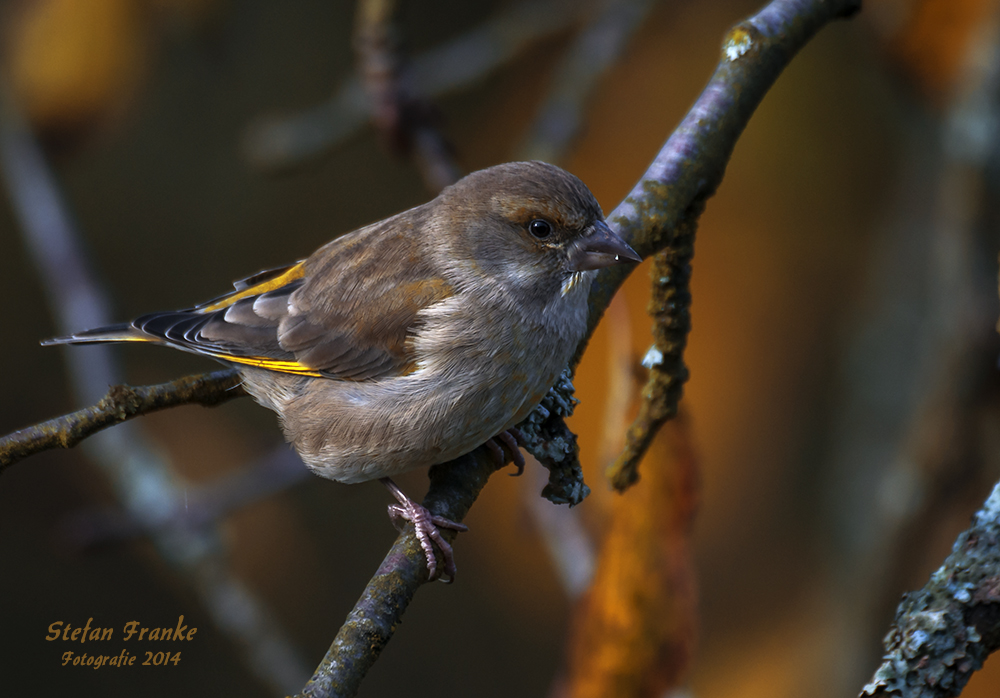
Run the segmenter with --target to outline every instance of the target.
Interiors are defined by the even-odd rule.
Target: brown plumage
[[[585,331],[588,293],[594,269],[621,261],[639,261],[638,256],[606,226],[600,207],[586,186],[577,178],[550,164],[528,162],[500,165],[470,174],[428,203],[334,239],[298,264],[261,273],[237,283],[233,293],[187,310],[146,315],[126,324],[50,340],[45,344],[111,341],[142,341],[164,344],[232,363],[241,371],[247,391],[279,415],[286,437],[316,474],[343,482],[360,482],[450,460],[479,446],[522,420],[552,386]],[[454,574],[449,551],[445,551],[446,567]],[[434,574],[433,551],[427,558]]]

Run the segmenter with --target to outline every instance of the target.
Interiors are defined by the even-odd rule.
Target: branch
[[[312,477],[312,473],[289,445],[283,443],[257,461],[208,483],[190,486],[186,489],[183,501],[175,501],[171,510],[155,522],[149,522],[124,508],[119,507],[79,511],[66,517],[59,525],[61,538],[70,546],[78,551],[101,544],[156,534],[156,528],[179,530],[197,530],[220,524],[237,510],[272,496]]]
[[[949,556],[920,591],[905,595],[899,606],[893,626],[885,640],[885,660],[860,695],[881,698],[896,695],[908,698],[944,698],[959,695],[973,672],[981,668],[988,654],[1000,648],[1000,484],[997,484],[981,510],[976,513],[971,527],[959,535]]]
[[[998,134],[974,129],[974,123],[995,118],[1000,105],[1000,71],[996,68],[1000,44],[996,33],[997,11],[966,50],[966,74],[947,117],[944,152],[948,155],[938,185],[940,202],[929,253],[932,291],[920,318],[931,318],[922,342],[923,362],[931,376],[909,426],[901,460],[909,464],[926,492],[922,508],[911,507],[889,518],[880,528],[898,540],[920,524],[932,507],[941,507],[962,475],[961,461],[970,460],[978,465],[979,458],[966,456],[968,447],[961,443],[962,426],[974,421],[969,413],[985,380],[976,368],[987,364],[969,358],[996,354],[982,330],[992,305],[985,301],[984,279],[976,275],[975,251],[987,245],[980,221],[989,211],[986,201],[988,182],[997,163]],[[943,698],[960,694],[973,673],[981,668],[987,656],[1000,648],[1000,486],[996,485],[981,509],[974,515],[971,527],[958,536],[949,556],[920,591],[904,595],[885,643],[884,661],[860,695],[881,697],[896,695],[908,698]],[[898,575],[899,555],[886,566]],[[876,574],[871,579],[884,579],[885,569]]]
[[[678,225],[686,220],[698,217],[704,204],[720,184],[735,144],[756,108],[783,69],[820,28],[834,19],[849,17],[861,8],[861,0],[773,0],[757,14],[732,28],[723,42],[721,59],[706,88],[625,200],[607,216],[610,225],[645,259],[668,246]],[[622,264],[601,271],[591,291],[588,337],[579,346],[571,365],[576,365],[606,307],[631,270]]]
[[[828,435],[833,448],[825,465],[825,525],[834,537],[832,568],[853,570],[851,575],[835,575],[830,601],[841,609],[836,639],[830,639],[838,654],[830,659],[831,694],[847,695],[869,676],[871,660],[881,648],[885,617],[893,612],[923,558],[924,545],[954,506],[965,507],[966,497],[993,466],[978,434],[995,387],[996,361],[996,269],[982,263],[996,255],[995,227],[983,223],[997,215],[1000,131],[979,125],[1000,123],[1000,6],[992,5],[957,53],[963,65],[956,75],[942,117],[902,128],[901,157],[889,179],[895,183],[888,201],[882,205],[885,221],[869,256],[860,297],[873,299],[852,329],[851,341],[841,355],[838,380],[843,387]]]
[[[398,537],[341,628],[324,658],[298,698],[346,697],[355,695],[368,669],[372,666],[391,637],[418,588],[429,579],[424,555],[412,532]],[[497,466],[493,457],[486,449],[478,449],[472,453],[445,464],[432,467],[429,472],[430,486],[423,504],[432,512],[458,522],[462,521]],[[456,536],[453,531],[442,529],[442,533],[450,542]]]
[[[654,257],[650,273],[653,280],[653,287],[648,309],[655,321],[653,329],[654,342],[642,362],[649,370],[649,376],[642,393],[643,399],[639,413],[627,431],[624,450],[606,471],[606,475],[616,491],[623,492],[639,480],[638,466],[641,460],[664,423],[677,415],[678,407],[689,372],[683,360],[683,355],[691,325],[690,316],[691,296],[690,292],[691,262],[694,250],[695,227],[693,219],[678,229],[670,245]]]
[[[576,20],[585,4],[571,0],[523,0],[506,7],[493,17],[456,39],[414,56],[410,68],[413,90],[429,98],[436,97],[481,80],[515,57],[534,41],[564,29]],[[266,170],[285,169],[321,158],[368,123],[372,110],[369,96],[357,74],[348,77],[329,100],[303,112],[286,118],[262,118],[248,128],[243,138],[242,150],[249,163]],[[418,139],[417,147],[426,147]]]
[[[625,200],[608,215],[609,224],[644,258],[666,249],[679,225],[695,221],[721,181],[734,146],[758,104],[796,52],[827,22],[851,15],[860,8],[860,0],[774,0],[758,14],[732,28],[724,41],[722,58],[705,90]],[[209,388],[208,394],[223,393],[235,386],[235,373],[225,371],[143,388],[130,388],[153,402],[118,421],[158,409],[202,401],[199,389],[188,393],[190,383],[215,376],[221,383]],[[590,292],[588,333],[579,345],[570,365],[576,366],[606,307],[631,270],[621,264],[601,270]],[[100,408],[107,398],[96,406],[36,426],[40,428]],[[7,443],[24,440],[15,436],[33,431],[34,427],[0,439],[0,447],[11,448]],[[31,453],[64,445],[53,442],[16,455],[12,463]],[[112,420],[87,431],[71,445],[116,421]],[[227,374],[234,383],[226,384],[222,377]],[[0,460],[2,467],[11,464]]]
[[[398,20],[401,4],[396,0],[360,0],[357,6],[355,22],[354,45],[358,70],[372,107],[372,118],[385,147],[400,158],[411,154],[427,188],[435,195],[462,176],[455,160],[453,147],[439,129],[440,113],[414,88],[411,69],[400,48]]]
[[[144,414],[184,404],[200,404],[204,406],[213,406],[233,398],[246,395],[240,384],[239,374],[233,369],[213,373],[186,377],[158,385],[134,387],[123,385],[112,386],[106,396],[95,405],[26,428],[0,438],[0,475],[13,464],[34,453],[55,448],[72,448],[86,438],[109,427]]]
[[[673,420],[653,447],[657,466],[644,475],[642,487],[634,488],[613,499],[593,583],[573,610],[570,634],[567,643],[568,666],[564,691],[551,694],[575,698],[662,696],[681,683],[693,658],[697,632],[697,595],[691,534],[699,496],[698,464],[687,419]]]

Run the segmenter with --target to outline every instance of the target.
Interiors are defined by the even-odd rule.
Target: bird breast
[[[521,421],[545,394],[561,372],[583,334],[586,323],[586,283],[576,283],[569,292],[552,301],[553,307],[529,320],[524,313],[494,298],[470,298],[461,293],[420,310],[418,328],[410,340],[416,360],[416,370],[406,375],[365,381],[294,377],[251,369],[243,370],[248,391],[279,414],[284,431],[307,464],[320,475],[343,482],[359,482],[451,460],[478,447],[488,439]]]

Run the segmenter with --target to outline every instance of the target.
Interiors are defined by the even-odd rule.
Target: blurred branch
[[[18,109],[9,85],[0,78],[0,168],[13,210],[19,223],[23,241],[39,274],[49,307],[58,327],[68,334],[79,324],[90,327],[106,324],[109,315],[107,298],[87,269],[85,253],[69,212],[63,201],[54,175],[50,170],[44,154]],[[74,393],[79,403],[95,400],[120,379],[110,347],[94,345],[81,352],[66,352],[66,358]]]
[[[589,586],[593,578],[596,556],[593,542],[583,523],[580,510],[576,508],[553,506],[551,502],[537,494],[548,479],[544,468],[533,468],[529,462],[528,474],[535,480],[534,487],[522,488],[525,502],[568,598],[573,600],[579,597]]]
[[[576,600],[592,584],[596,563],[595,542],[585,526],[579,509],[565,507],[552,507],[531,488],[523,488],[524,503],[534,522],[569,600]],[[627,427],[634,394],[638,392],[637,360],[633,353],[628,304],[623,295],[613,296],[606,315],[608,351],[607,369],[608,385],[605,394],[598,462],[603,463],[611,462],[621,449],[621,438]],[[536,479],[539,487],[545,482],[545,473],[539,469],[529,469],[530,476]],[[607,519],[609,513],[605,505],[599,515],[602,521]],[[602,497],[590,498],[591,504],[603,504]]]
[[[606,531],[596,565],[588,545],[588,579],[578,581],[586,586],[582,591],[568,585],[571,600],[586,592],[571,614],[567,673],[556,678],[550,696],[562,698],[615,695],[621,698],[645,698],[651,696],[683,696],[688,694],[674,689],[684,678],[693,656],[697,624],[697,592],[690,538],[698,497],[697,464],[687,420],[679,419],[664,431],[651,450],[649,474],[636,489],[612,499],[610,509],[599,528]],[[627,305],[621,294],[615,296],[608,309],[609,381],[605,411],[602,462],[609,462],[619,452],[633,396],[637,395],[642,378],[632,347]],[[549,547],[563,553],[563,558],[576,551],[575,538],[566,534]],[[575,512],[539,506],[542,502],[536,499],[538,509],[554,511],[563,518]]]
[[[593,580],[596,563],[595,542],[584,524],[580,510],[568,507],[553,507],[544,499],[537,496],[534,488],[523,488],[524,503],[536,526],[568,598],[575,601],[588,589]],[[605,319],[607,326],[608,357],[607,364],[608,386],[605,392],[599,463],[611,462],[621,449],[621,438],[627,428],[634,395],[638,392],[638,363],[633,353],[628,303],[620,293],[612,298]],[[539,469],[528,469],[540,488],[545,479],[545,472]],[[600,517],[602,521],[610,517],[603,510]],[[600,504],[600,498],[591,498],[592,504]]]
[[[640,485],[614,499],[608,532],[602,544],[593,583],[573,613],[572,631],[569,640],[569,666],[565,695],[569,698],[613,696],[620,698],[641,698],[663,695],[683,680],[694,652],[697,623],[697,594],[690,537],[698,498],[697,464],[686,419],[672,421],[652,450],[652,466]]]
[[[186,377],[158,385],[134,387],[123,385],[112,386],[105,397],[95,405],[31,426],[0,438],[0,475],[8,467],[28,456],[41,451],[57,448],[72,448],[86,438],[102,430],[138,416],[184,404],[216,405],[233,398],[246,395],[241,385],[239,374],[233,369],[213,373]]]
[[[458,179],[461,172],[454,160],[452,147],[437,127],[441,117],[432,104],[418,94],[413,87],[398,37],[400,30],[395,21],[401,4],[398,0],[359,0],[356,13],[354,44],[359,73],[371,104],[373,122],[385,146],[396,155],[403,157],[412,155],[428,189],[435,194]]]
[[[906,698],[945,698],[959,695],[973,672],[981,668],[988,655],[1000,648],[1000,483],[993,488],[982,509],[975,514],[972,526],[959,535],[949,556],[920,591],[905,595],[899,606],[893,626],[885,640],[885,660],[859,695],[878,698],[896,695]]]
[[[84,443],[84,451],[105,474],[129,515],[149,530],[157,552],[197,590],[214,623],[241,649],[247,665],[258,678],[283,694],[300,685],[307,672],[285,635],[266,609],[231,571],[220,555],[221,544],[214,528],[179,528],[170,526],[169,515],[182,502],[186,483],[134,423],[98,434]],[[106,299],[88,267],[81,240],[42,150],[21,115],[7,86],[0,80],[0,168],[24,240],[40,276],[59,329],[66,334],[79,328],[105,325],[110,322]],[[107,389],[120,381],[111,345],[94,345],[65,352],[77,403],[97,401]],[[121,414],[137,401],[167,406],[200,400],[214,380],[195,377],[155,388],[112,388],[107,405]],[[110,419],[107,411],[98,406],[52,424],[48,437],[67,442],[95,434],[88,426]],[[10,452],[23,456],[26,445],[15,437]]]
[[[630,423],[635,401],[644,377],[640,362],[634,350],[629,305],[624,294],[617,294],[612,299],[604,319],[607,330],[607,346],[608,350],[607,371],[608,386],[604,403],[599,461],[603,465],[612,463],[621,451],[625,433]]]
[[[186,491],[184,502],[177,502],[174,510],[166,518],[169,527],[180,529],[194,529],[219,523],[238,509],[271,496],[311,477],[311,473],[298,456],[288,445],[282,444],[260,460],[207,484]],[[112,509],[78,512],[61,523],[62,537],[78,550],[112,541],[148,535],[152,532],[126,510]]]
[[[413,57],[410,73],[412,88],[417,94],[434,97],[473,83],[510,61],[528,45],[542,37],[561,31],[576,20],[585,4],[571,0],[526,0],[509,5],[484,24],[441,46]],[[291,117],[262,119],[248,128],[243,140],[244,156],[254,165],[264,169],[290,168],[321,157],[364,126],[373,112],[370,98],[359,76],[353,75],[346,80],[329,101]]]
[[[581,128],[586,104],[601,80],[620,57],[635,31],[654,5],[654,0],[601,0],[591,10],[590,19],[560,62],[550,82],[551,88],[520,151],[519,159],[558,162],[573,143]]]
[[[637,467],[662,425],[677,414],[678,407],[689,372],[682,358],[691,324],[690,313],[691,295],[690,291],[691,263],[694,251],[696,220],[684,221],[677,229],[669,247],[655,255],[650,272],[653,282],[653,289],[648,308],[655,321],[653,329],[654,342],[642,363],[649,369],[649,378],[642,392],[643,400],[637,417],[627,431],[624,451],[608,469],[607,476],[614,488],[622,493],[640,479]]]

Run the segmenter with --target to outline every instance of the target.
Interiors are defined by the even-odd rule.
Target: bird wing
[[[67,343],[114,341],[150,341],[209,356],[229,362],[293,374],[349,380],[365,380],[406,374],[417,368],[409,339],[420,325],[420,311],[455,294],[424,254],[420,255],[410,225],[394,226],[383,220],[377,235],[366,229],[338,238],[297,264],[261,272],[234,284],[235,291],[191,309],[143,315],[129,324],[103,328],[46,342]]]

